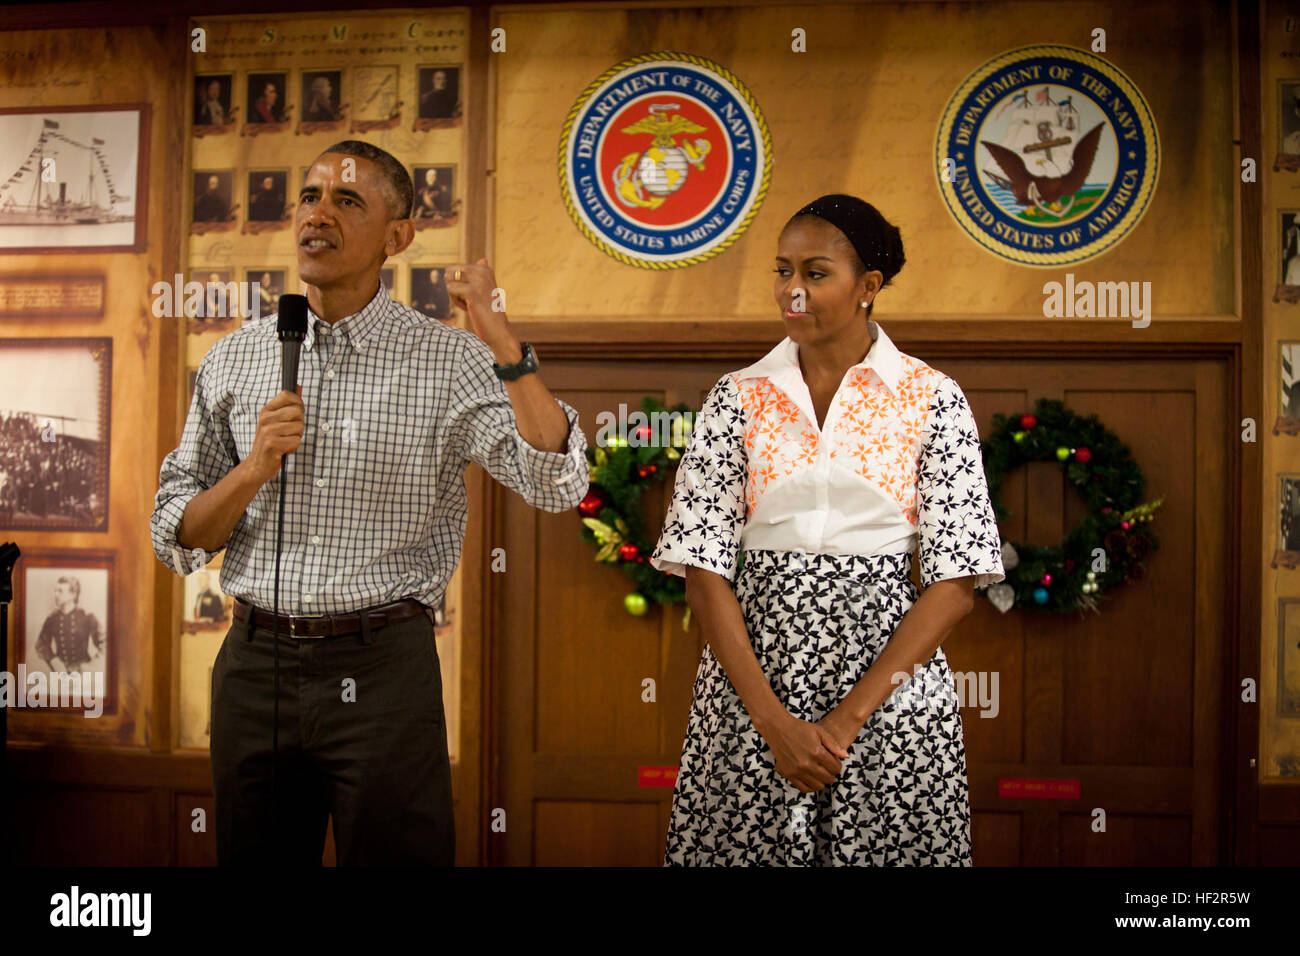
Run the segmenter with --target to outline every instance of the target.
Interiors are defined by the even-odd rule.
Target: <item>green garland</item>
[[[1038,399],[1032,414],[1010,416],[994,414],[992,431],[982,443],[985,475],[998,523],[1012,514],[1001,503],[1000,491],[1005,476],[1020,465],[1034,461],[1057,461],[1089,511],[1058,547],[1016,545],[1002,537],[1005,580],[984,590],[986,595],[1002,612],[1014,607],[1062,613],[1075,610],[1098,611],[1097,598],[1109,588],[1144,577],[1147,557],[1158,547],[1158,539],[1146,526],[1164,498],[1143,504],[1145,478],[1125,445],[1094,416],[1080,417],[1055,400]]]
[[[636,589],[625,596],[624,607],[631,615],[645,614],[650,604],[667,605],[685,602],[685,579],[654,568],[648,561],[656,542],[646,538],[641,503],[644,490],[665,480],[675,468],[688,441],[694,413],[684,402],[671,410],[650,397],[644,397],[640,406],[647,422],[631,429],[632,435],[612,435],[603,447],[587,448],[590,488],[579,507],[583,525],[582,538],[597,547],[595,561],[619,566],[634,583]],[[689,627],[690,607],[685,608],[683,627]],[[629,416],[629,423],[640,419],[636,412]],[[664,436],[662,425],[668,423],[669,434]]]

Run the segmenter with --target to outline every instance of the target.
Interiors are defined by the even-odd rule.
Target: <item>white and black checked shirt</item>
[[[297,451],[288,457],[280,600],[281,614],[345,613],[410,597],[436,607],[460,559],[468,511],[463,469],[473,460],[535,507],[554,513],[574,507],[588,491],[587,444],[575,410],[560,400],[569,424],[566,452],[535,449],[521,435],[504,384],[494,375],[492,350],[471,331],[443,324],[391,299],[382,285],[364,310],[331,326],[311,312],[298,374],[305,408],[304,435]],[[187,504],[198,493],[213,486],[252,450],[260,410],[281,390],[281,351],[275,315],[249,323],[216,342],[202,359],[180,445],[163,459],[151,523],[152,543],[159,560],[185,576],[218,552],[182,549],[176,535]],[[261,608],[272,608],[279,473],[259,489],[228,539],[220,579],[221,591]]]

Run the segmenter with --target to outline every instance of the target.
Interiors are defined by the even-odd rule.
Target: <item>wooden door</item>
[[[944,644],[953,671],[997,674],[997,715],[983,718],[977,706],[964,709],[976,865],[1171,865],[1225,863],[1228,846],[1225,757],[1226,649],[1232,640],[1229,510],[1224,508],[1231,457],[1228,364],[1222,357],[1112,360],[934,357],[913,350],[898,344],[956,378],[970,400],[982,434],[988,434],[993,414],[1026,412],[1038,396],[1056,397],[1080,414],[1094,413],[1132,449],[1147,478],[1147,497],[1166,499],[1153,526],[1161,541],[1145,580],[1112,593],[1101,615],[1085,619],[999,612],[984,599]],[[505,832],[487,832],[488,861],[516,865],[660,865],[672,790],[638,785],[638,768],[677,765],[702,641],[698,626],[682,631],[680,609],[632,617],[621,606],[631,582],[617,569],[594,564],[592,549],[580,540],[577,511],[556,515],[533,511],[518,496],[494,485],[488,547],[505,547],[507,571],[487,576],[490,623],[489,705],[493,730],[488,775],[489,808],[505,811]],[[642,395],[698,405],[722,373],[748,363],[731,358],[698,364],[551,362],[548,385],[579,411],[590,444],[598,412],[639,407]],[[1084,509],[1055,464],[1035,464],[1008,477],[1002,499],[1015,514],[1001,531],[1014,542],[1059,543]],[[998,781],[1012,777],[1080,781],[1079,799],[1000,798]],[[656,531],[666,507],[667,487],[646,495],[645,512]],[[643,678],[656,679],[656,702],[642,701]]]

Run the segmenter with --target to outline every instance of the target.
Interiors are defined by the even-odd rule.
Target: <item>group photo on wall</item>
[[[416,867],[538,868],[590,893],[697,867],[911,867],[937,892],[951,867],[983,871],[963,908],[1010,915],[1005,896],[1044,893],[1033,918],[1098,926],[1244,927],[1263,917],[1251,888],[1300,863],[1300,226],[1300,12],[1277,0],[717,3],[522,2],[357,10],[325,0],[287,0],[270,8],[78,2],[9,4],[0,27],[0,617],[6,862],[31,874],[36,923],[170,933],[186,890],[236,894],[241,871],[318,899],[355,887],[387,912],[421,887],[386,871]],[[90,874],[153,874],[111,908]],[[882,882],[888,905],[921,916],[919,892]],[[1070,887],[1052,899],[1032,871],[1047,867]],[[325,868],[361,871],[355,884],[318,883]]]

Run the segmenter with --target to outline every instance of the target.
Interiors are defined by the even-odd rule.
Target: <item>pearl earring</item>
[[[865,308],[868,307],[869,303],[865,301],[861,301],[861,306]]]

